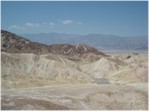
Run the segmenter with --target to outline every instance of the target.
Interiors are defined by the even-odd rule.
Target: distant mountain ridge
[[[133,50],[148,50],[148,46],[142,46],[144,47],[140,47]]]
[[[72,56],[77,55],[81,55],[88,54],[92,53],[96,55],[100,55],[105,56],[105,54],[101,52],[94,48],[84,44],[79,44],[75,46],[67,44],[58,44],[48,45],[42,44],[35,42],[33,42],[29,40],[19,36],[13,33],[7,31],[1,30],[1,38],[2,42],[1,47],[1,51],[11,53],[27,53],[42,54],[46,54],[50,53],[64,55]]]
[[[35,42],[38,42],[49,45],[50,44],[61,44],[68,43],[74,45],[81,43],[83,43],[87,45],[92,46],[100,50],[133,50],[138,48],[147,47],[148,47],[148,36],[142,36],[128,37],[124,37],[113,35],[94,34],[82,35],[74,34],[56,33],[52,32],[54,33],[48,33],[30,34],[23,34],[21,35]],[[146,50],[148,49],[143,49]]]

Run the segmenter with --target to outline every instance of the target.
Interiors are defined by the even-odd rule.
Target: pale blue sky
[[[18,2],[10,1],[6,1],[1,3],[2,9],[2,13],[1,17],[2,21],[2,29],[8,30],[18,34],[25,33],[45,33],[54,32],[74,34],[89,34],[93,33],[104,34],[112,34],[120,36],[133,36],[148,35],[148,2],[146,1],[139,1],[130,2],[132,1],[118,2],[107,2],[100,1],[94,2],[85,2],[77,1],[73,2],[73,1],[68,2],[62,1],[64,2],[59,2],[49,1],[45,2],[41,1],[36,2],[30,1]]]

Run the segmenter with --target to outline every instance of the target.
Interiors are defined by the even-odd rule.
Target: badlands
[[[2,30],[1,64],[1,109],[4,110],[148,110],[148,54],[144,52],[134,53],[136,52],[116,53],[107,53],[107,54],[100,52],[94,48],[83,44],[74,46],[65,44],[63,45],[53,45],[49,46],[37,43],[32,42],[9,32]]]

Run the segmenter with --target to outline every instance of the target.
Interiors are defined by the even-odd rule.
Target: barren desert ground
[[[44,55],[22,54],[18,54],[2,53],[2,110],[147,110],[148,108],[148,55],[145,53],[136,54],[132,53],[111,54],[110,53],[111,57],[102,57],[96,61],[92,61],[88,58],[83,59],[79,61],[64,57],[59,55],[55,56],[51,55]],[[10,75],[13,73],[21,73],[24,75]],[[55,73],[55,76],[46,74],[47,72],[53,74]],[[28,75],[24,72],[28,70]],[[7,71],[4,69],[7,68]],[[32,70],[28,69],[32,68]]]

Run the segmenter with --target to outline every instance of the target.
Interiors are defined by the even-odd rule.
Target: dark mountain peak
[[[1,37],[5,37],[1,39],[5,39],[8,41],[12,40],[10,39],[16,40],[20,40],[29,41],[31,41],[27,39],[19,36],[13,33],[3,30],[1,30]],[[7,39],[8,39],[9,40],[7,40]]]
[[[13,33],[11,33],[7,31],[1,30],[1,49],[2,51],[6,51],[11,52],[12,51],[13,53],[12,49],[16,49],[20,50],[21,49],[25,46],[29,45],[31,42],[30,40],[24,38],[17,35]]]
[[[84,54],[88,54],[93,53],[97,55],[101,55],[105,56],[105,54],[101,52],[94,48],[84,44],[80,44],[75,46],[68,44],[55,44],[49,45],[41,44],[36,42],[32,42],[29,40],[19,36],[13,33],[7,31],[1,30],[1,36],[2,40],[1,51],[5,52],[14,53],[27,53],[44,54],[52,53],[56,54],[65,55],[71,56],[78,55],[82,56]]]

